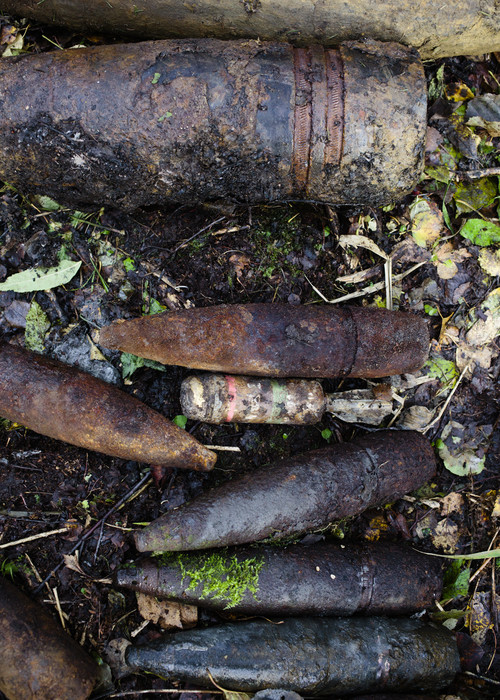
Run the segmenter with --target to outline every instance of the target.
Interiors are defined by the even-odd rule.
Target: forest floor
[[[500,232],[500,55],[448,59],[426,65],[429,90],[428,134],[425,173],[415,191],[403,201],[382,209],[295,205],[244,207],[183,206],[138,211],[133,215],[98,207],[88,212],[67,209],[45,196],[23,197],[7,182],[0,188],[0,282],[31,267],[43,272],[65,261],[82,264],[68,282],[37,292],[0,291],[0,332],[8,342],[34,349],[113,382],[184,427],[204,444],[235,448],[239,451],[220,451],[217,466],[211,475],[176,470],[164,472],[63,444],[3,420],[0,427],[0,571],[50,609],[89,652],[105,664],[107,643],[119,637],[141,642],[159,637],[160,626],[141,617],[135,595],[112,585],[115,571],[136,556],[130,532],[227,478],[289,455],[351,438],[371,428],[326,414],[318,426],[211,425],[184,420],[179,401],[179,384],[190,372],[178,367],[155,368],[99,346],[99,328],[114,319],[220,303],[279,302],[298,304],[347,301],[356,305],[387,306],[419,314],[428,320],[432,340],[429,362],[414,375],[381,380],[395,407],[382,426],[416,427],[432,441],[440,462],[438,476],[418,492],[317,533],[323,539],[406,540],[418,550],[455,556],[447,561],[444,597],[427,616],[457,632],[464,671],[449,693],[459,698],[500,697],[499,597],[496,591],[500,531],[499,432]],[[95,39],[35,26],[28,28],[5,17],[0,26],[3,55],[88,44]],[[99,692],[102,697],[139,697],[139,691],[179,690],[181,700],[211,697],[185,685],[144,674],[106,680]],[[326,391],[367,387],[366,380],[324,381]],[[234,617],[229,612],[219,615],[200,608],[197,615],[201,626]],[[175,607],[170,605],[169,625],[182,625]],[[43,533],[44,537],[17,543]]]

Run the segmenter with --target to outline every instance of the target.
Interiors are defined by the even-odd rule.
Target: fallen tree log
[[[373,42],[344,45],[337,50],[295,49],[286,43],[228,42],[201,39],[104,46],[6,58],[0,61],[0,178],[27,193],[40,193],[73,206],[104,204],[131,210],[140,206],[166,203],[227,200],[242,203],[312,199],[337,204],[383,204],[394,201],[413,189],[420,175],[426,128],[426,85],[422,66],[415,52],[398,45]]]
[[[87,0],[84,4],[73,0],[2,0],[2,11],[42,22],[67,26],[82,32],[95,32],[151,39],[174,37],[258,38],[262,40],[282,40],[301,45],[316,43],[332,46],[344,41],[368,36],[381,41],[395,41],[416,47],[424,60],[466,54],[473,55],[500,50],[500,5],[494,0],[455,0],[448,4],[438,0],[426,0],[416,3],[405,0],[351,0],[348,4],[342,0],[251,0],[193,0],[182,2],[175,0]]]

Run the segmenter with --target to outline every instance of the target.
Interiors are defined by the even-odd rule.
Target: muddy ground
[[[462,556],[448,561],[446,597],[427,616],[457,632],[465,671],[448,693],[464,698],[500,695],[500,658],[498,652],[497,558],[462,559],[466,555],[497,548],[500,529],[498,348],[500,263],[498,119],[467,124],[466,106],[479,96],[499,94],[500,57],[492,55],[428,63],[429,121],[426,174],[412,195],[389,208],[335,209],[320,205],[241,207],[188,206],[140,210],[132,216],[109,208],[83,212],[60,207],[50,199],[22,197],[6,182],[0,190],[0,281],[29,268],[50,268],[62,260],[82,261],[78,273],[70,282],[36,294],[0,291],[0,332],[8,342],[31,347],[111,381],[178,423],[205,444],[239,449],[219,452],[217,467],[211,475],[153,468],[70,447],[3,420],[0,431],[0,570],[59,617],[72,635],[98,660],[106,660],[106,644],[120,637],[142,641],[158,638],[161,628],[140,615],[135,596],[112,585],[114,571],[136,556],[130,532],[218,483],[284,456],[345,440],[372,429],[326,414],[318,426],[210,425],[183,421],[179,400],[180,381],[190,373],[180,367],[152,367],[99,346],[99,328],[111,320],[168,310],[227,303],[276,302],[308,304],[350,296],[350,304],[385,306],[384,260],[392,258],[392,306],[426,317],[432,337],[430,360],[418,374],[381,381],[394,400],[394,412],[381,424],[421,428],[433,442],[440,460],[437,478],[414,494],[309,536],[309,542],[330,538],[407,541],[421,551]],[[1,50],[42,51],[103,40],[35,26],[28,29],[4,17]],[[147,674],[108,679],[99,691],[101,697],[133,697],[141,690],[177,689],[182,700],[211,696]],[[324,381],[326,391],[367,387],[363,380]],[[235,617],[228,612],[220,615],[198,609],[200,626]],[[488,221],[488,237],[478,238],[469,220]],[[16,544],[18,540],[43,533],[43,538]],[[379,247],[366,249],[366,236]],[[67,526],[67,533],[49,533]]]

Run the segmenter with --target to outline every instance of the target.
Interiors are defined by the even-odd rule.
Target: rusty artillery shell
[[[392,202],[412,190],[420,175],[426,128],[426,85],[422,66],[416,53],[397,45],[349,44],[332,51],[315,46],[297,50],[286,44],[263,44],[259,42],[226,42],[202,39],[104,46],[3,59],[0,64],[0,177],[27,192],[40,192],[72,206],[99,202],[128,209],[169,201],[188,202],[226,199],[246,203],[274,200],[307,199],[337,203],[367,203],[371,205]]]
[[[44,609],[26,596],[4,578],[0,576],[0,636],[1,640],[0,661],[0,691],[10,700],[83,700],[89,696],[98,676],[98,666],[84,651],[54,620]]]
[[[2,0],[2,11],[47,23],[65,25],[84,32],[103,32],[148,38],[166,38],[174,36],[210,36],[220,38],[240,37],[283,40],[301,44],[314,42],[333,46],[342,41],[369,36],[382,41],[397,41],[417,47],[424,59],[436,59],[443,56],[474,55],[500,50],[500,21],[498,5],[492,0],[454,0],[444,19],[442,0],[427,0],[416,5],[408,0],[384,0],[374,3],[369,0],[329,0],[318,5],[314,0],[249,0],[245,2],[218,0],[215,8],[212,0],[198,0],[194,3],[180,3],[176,0],[142,0],[139,5],[133,0],[86,0],[84,12],[80,3],[70,0]]]
[[[229,422],[287,424],[311,424],[319,422],[327,410],[348,422],[362,422],[379,426],[384,417],[392,412],[392,400],[377,398],[370,389],[325,395],[319,382],[295,379],[283,380],[216,374],[205,374],[187,377],[181,384],[180,400],[183,414],[190,419],[216,424]]]
[[[449,684],[460,667],[457,647],[454,635],[442,627],[434,627],[419,620],[401,619],[371,618],[290,618],[275,624],[269,621],[254,621],[180,632],[144,646],[129,646],[126,652],[126,660],[132,670],[144,670],[169,678],[181,679],[196,683],[209,683],[209,672],[219,686],[246,692],[272,687],[298,691],[308,695],[328,695],[393,690],[434,691]]]
[[[163,551],[200,549],[253,542],[271,536],[282,537],[323,527],[333,521],[359,513],[371,506],[394,500],[424,484],[435,473],[436,463],[432,447],[425,437],[413,431],[379,431],[350,443],[342,443],[283,460],[272,467],[262,468],[216,487],[188,503],[166,513],[134,536],[139,551]]]
[[[118,571],[116,578],[118,585],[151,595],[218,610],[229,608],[234,612],[259,615],[305,615],[400,614],[417,612],[429,607],[440,597],[442,586],[442,562],[403,546],[389,543],[376,545],[349,543],[344,546],[327,543],[312,546],[294,545],[287,548],[267,547],[238,548],[227,552],[177,553],[147,560]]]
[[[105,347],[118,349],[163,363],[229,373],[283,377],[378,377],[415,371],[422,366],[428,355],[429,340],[426,322],[413,314],[361,307],[297,306],[282,304],[249,304],[245,305],[224,305],[164,313],[125,321],[121,320],[101,329],[100,342]]]
[[[0,343],[0,416],[16,422],[44,435],[81,447],[124,459],[182,468],[205,470],[212,469],[217,457],[187,433],[135,398],[88,374],[64,364],[6,343]]]

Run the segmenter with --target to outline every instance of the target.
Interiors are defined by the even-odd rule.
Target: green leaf
[[[151,315],[161,313],[165,311],[167,307],[159,302],[155,299],[151,297],[149,304],[149,310],[148,315]]]
[[[135,265],[134,260],[130,257],[128,257],[123,260],[123,264],[124,266],[126,271],[131,271],[135,270]]]
[[[68,283],[80,269],[82,263],[69,260],[62,260],[56,267],[48,268],[33,268],[10,276],[2,283],[0,283],[0,291],[12,291],[22,293],[47,290]]]
[[[122,378],[125,379],[129,378],[137,369],[144,367],[148,367],[156,370],[165,372],[166,370],[165,366],[155,361],[139,357],[129,353],[121,353],[122,374]]]
[[[180,428],[184,430],[187,423],[187,417],[183,415],[176,415],[173,420],[173,423],[179,427]]]
[[[437,316],[438,314],[438,310],[433,306],[429,304],[424,304],[424,312],[430,316]]]
[[[484,207],[490,206],[494,202],[498,192],[496,181],[490,178],[482,178],[469,182],[458,182],[453,198],[456,203],[457,214],[461,214],[465,212],[470,212],[474,210],[480,210]]]
[[[156,72],[155,71],[154,76],[151,82],[153,85],[157,84],[161,76],[161,73]]]
[[[29,349],[42,354],[44,350],[44,342],[45,335],[51,324],[46,314],[37,302],[33,301],[26,316],[25,339],[25,346]]]
[[[500,243],[500,226],[492,222],[477,218],[472,218],[467,220],[461,229],[459,234],[468,239],[474,244],[480,246],[488,246],[494,243]]]
[[[443,199],[442,207],[442,211],[444,220],[447,227],[452,231],[453,231],[451,221],[447,207]]]
[[[329,429],[325,429],[321,431],[321,434],[322,438],[328,441],[331,437],[332,435],[332,431]]]
[[[172,113],[169,111],[168,111],[158,118],[158,122],[162,122],[166,119],[168,119],[172,117]]]
[[[428,359],[423,367],[428,368],[427,375],[435,379],[439,379],[444,386],[453,386],[458,376],[458,371],[454,362],[440,357]]]
[[[424,552],[421,550],[415,550],[430,556],[435,556],[449,559],[460,560],[460,559],[467,560],[482,560],[490,558],[496,558],[500,557],[500,549],[496,549],[488,550],[469,554],[449,555],[428,552]]]
[[[57,211],[61,208],[59,204],[54,200],[47,196],[41,195],[37,197],[38,202],[43,210],[52,212]]]
[[[443,587],[442,600],[449,600],[459,596],[464,596],[468,593],[470,574],[470,567],[468,566],[464,567],[464,562],[462,557],[453,561],[444,573],[443,582]]]

